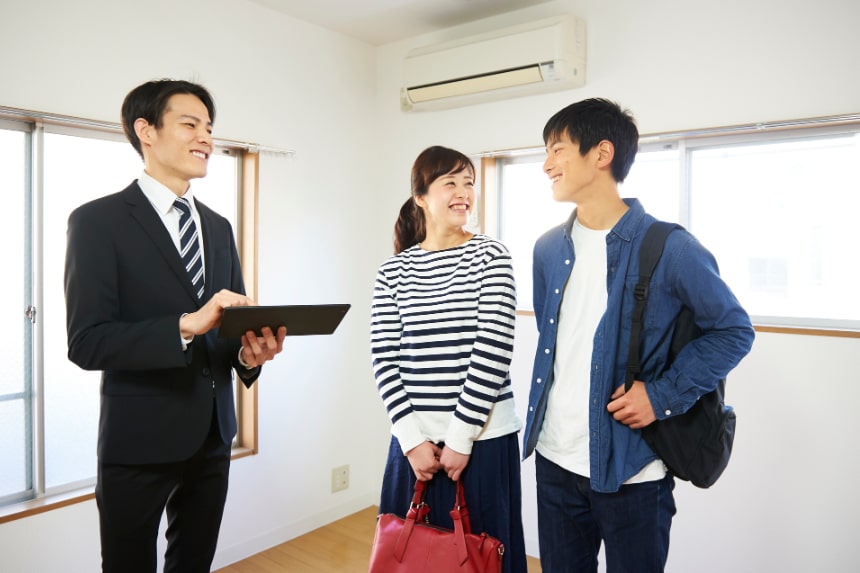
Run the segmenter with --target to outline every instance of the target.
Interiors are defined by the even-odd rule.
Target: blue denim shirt
[[[718,380],[726,376],[750,350],[755,335],[749,317],[729,288],[720,277],[714,257],[688,231],[676,230],[669,235],[661,258],[652,277],[643,322],[640,352],[641,376],[657,419],[686,412],[700,396],[714,389]],[[594,334],[589,405],[590,457],[590,485],[597,492],[613,492],[656,457],[639,432],[614,420],[606,408],[613,391],[624,383],[634,300],[633,290],[638,280],[638,251],[645,231],[656,218],[646,213],[637,199],[624,199],[630,208],[607,235],[607,308]],[[554,355],[565,350],[555,348],[560,304],[575,258],[570,232],[576,211],[566,223],[551,229],[536,241],[533,258],[533,286],[534,308],[539,335],[534,364],[524,438],[524,457],[531,455],[538,441],[553,380]],[[685,346],[669,368],[665,369],[674,321],[683,306],[690,308],[703,335]]]

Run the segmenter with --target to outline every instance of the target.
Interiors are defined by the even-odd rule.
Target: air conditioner
[[[452,107],[532,93],[581,87],[585,80],[585,23],[570,14],[522,24],[474,36],[416,49],[408,53],[404,61],[401,107],[403,111]]]

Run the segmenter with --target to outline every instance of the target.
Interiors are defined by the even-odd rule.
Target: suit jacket
[[[85,370],[102,370],[98,455],[103,463],[134,464],[175,462],[189,458],[202,444],[209,431],[214,405],[222,440],[227,444],[236,433],[232,372],[235,367],[248,387],[254,382],[260,370],[247,371],[238,364],[239,340],[217,339],[217,329],[196,337],[184,352],[178,326],[181,314],[194,312],[220,288],[245,293],[240,266],[230,222],[197,201],[201,221],[205,261],[205,291],[202,301],[197,298],[178,252],[164,224],[135,181],[124,190],[80,206],[69,216],[65,276],[69,359]]]

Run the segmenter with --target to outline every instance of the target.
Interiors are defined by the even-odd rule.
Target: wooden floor
[[[214,573],[366,573],[375,529],[377,509],[374,505],[366,509],[226,567],[218,570]],[[528,557],[528,573],[540,573],[541,569],[537,559]]]

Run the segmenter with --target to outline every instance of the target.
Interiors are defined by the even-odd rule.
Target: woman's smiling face
[[[456,172],[452,172],[439,177],[431,183],[426,194],[415,199],[424,212],[427,228],[435,227],[441,230],[445,228],[461,228],[467,224],[475,201],[474,176],[470,169],[463,169]]]

